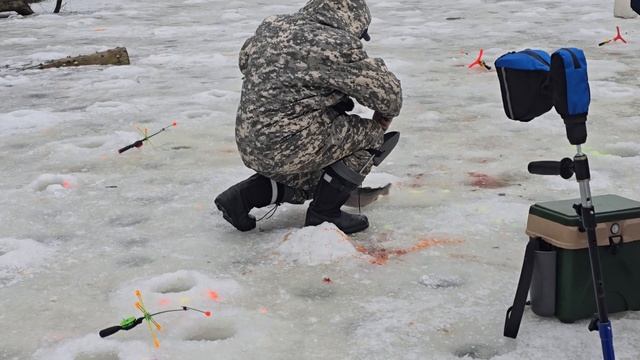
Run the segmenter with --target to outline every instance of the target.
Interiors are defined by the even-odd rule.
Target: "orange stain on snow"
[[[220,300],[217,292],[212,290],[209,290],[208,293],[208,297],[212,300],[218,302]]]
[[[169,299],[163,298],[165,299],[160,299],[159,301],[159,305],[163,306],[167,306],[171,304],[171,300]]]
[[[361,245],[357,245],[357,250],[362,253],[372,257],[370,261],[372,264],[379,265],[385,265],[391,257],[398,257],[430,248],[435,246],[452,245],[462,244],[465,241],[458,239],[447,239],[427,238],[423,238],[413,246],[406,248],[391,249],[381,248],[377,248],[369,249]]]

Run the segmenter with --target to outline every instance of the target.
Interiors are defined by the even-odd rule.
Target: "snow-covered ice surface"
[[[402,142],[377,172],[394,182],[391,193],[366,209],[373,227],[349,240],[353,248],[325,228],[299,230],[305,215],[304,206],[284,206],[254,232],[240,233],[231,228],[211,205],[214,196],[252,172],[242,166],[234,141],[234,121],[241,83],[236,59],[241,46],[265,16],[298,10],[304,0],[264,1],[67,0],[62,14],[0,19],[0,359],[9,359],[458,359],[598,359],[601,351],[597,334],[587,332],[585,320],[569,325],[526,313],[517,341],[501,337],[504,314],[514,295],[526,240],[523,232],[530,203],[577,196],[575,182],[527,175],[527,161],[573,156],[560,119],[552,112],[527,125],[507,120],[503,112],[496,73],[466,68],[481,47],[490,63],[503,52],[535,46],[550,51],[567,45],[586,49],[593,96],[586,149],[592,156],[593,192],[640,198],[638,128],[640,21],[614,19],[611,0],[555,0],[369,1],[374,17],[366,47],[370,55],[383,57],[402,80],[406,106],[392,128],[402,132]],[[142,290],[148,308],[157,311],[187,304],[213,311],[211,319],[196,313],[168,314],[157,319],[166,328],[160,335],[161,347],[155,350],[146,329],[142,327],[101,340],[96,332],[136,313],[134,289]],[[87,53],[126,45],[132,60],[131,66],[18,71],[20,67],[63,56]],[[640,313],[612,315],[617,355],[621,359],[640,358]],[[175,120],[179,125],[140,149],[117,155],[115,150],[137,139],[136,126],[156,130]],[[597,47],[597,43],[613,36],[618,24],[631,43]],[[304,244],[314,251],[304,254]]]

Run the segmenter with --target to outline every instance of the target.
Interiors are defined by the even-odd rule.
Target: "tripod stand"
[[[541,175],[557,175],[569,180],[575,173],[580,189],[581,204],[574,205],[575,210],[581,218],[582,225],[587,233],[589,254],[592,279],[598,313],[589,326],[590,331],[599,331],[604,360],[615,360],[613,341],[612,327],[608,317],[605,294],[596,235],[596,214],[592,199],[590,184],[590,170],[587,155],[582,152],[581,145],[577,145],[577,153],[573,160],[567,157],[561,161],[543,161],[530,163],[528,169],[530,173]]]

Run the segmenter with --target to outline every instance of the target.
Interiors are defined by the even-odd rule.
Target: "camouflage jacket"
[[[298,13],[270,17],[264,20],[254,35],[245,42],[240,54],[239,66],[244,78],[241,100],[236,119],[236,141],[246,164],[258,171],[256,162],[244,155],[243,149],[252,149],[253,155],[258,151],[266,153],[303,131],[313,133],[337,118],[339,113],[328,110],[349,96],[364,106],[377,111],[388,117],[394,117],[399,114],[402,104],[401,82],[386,67],[382,59],[369,58],[363,48],[360,38],[369,25],[372,17],[364,0],[310,0]]]

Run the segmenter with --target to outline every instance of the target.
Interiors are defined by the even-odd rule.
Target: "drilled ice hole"
[[[636,143],[624,142],[622,143],[612,144],[607,146],[606,149],[611,155],[619,156],[625,158],[635,157],[640,155],[640,147]]]
[[[9,253],[18,249],[18,247],[13,244],[9,243],[5,243],[4,241],[0,241],[0,257],[1,257]]]
[[[109,220],[109,223],[112,225],[125,228],[128,227],[136,226],[148,221],[149,219],[143,216],[133,215],[115,217]]]
[[[433,289],[437,289],[456,288],[461,286],[465,283],[461,278],[454,276],[444,276],[424,275],[419,281],[420,284],[428,288]]]
[[[323,300],[331,298],[335,296],[335,291],[332,287],[324,286],[320,287],[314,286],[308,287],[298,289],[293,291],[295,295],[301,298],[313,300]]]
[[[105,351],[103,352],[90,353],[82,352],[75,356],[74,360],[120,360],[120,358],[116,352],[112,351]]]
[[[76,146],[81,148],[90,149],[95,149],[103,146],[106,142],[104,138],[92,138],[84,140],[83,140],[76,143]]]
[[[455,351],[454,355],[459,358],[481,359],[486,360],[490,359],[498,355],[498,352],[494,349],[486,345],[476,344],[469,344]]]
[[[188,275],[182,275],[174,278],[168,279],[157,285],[154,290],[155,292],[163,294],[176,293],[180,293],[188,291],[196,286],[196,280],[192,277]]]
[[[234,325],[230,322],[217,319],[216,323],[211,323],[207,325],[196,327],[187,331],[184,340],[187,341],[207,341],[211,342],[227,340],[235,336],[236,332]]]
[[[45,191],[50,186],[56,185],[63,188],[67,188],[71,186],[71,181],[64,176],[60,175],[52,175],[46,174],[38,177],[38,179],[32,183],[31,187],[37,191]]]
[[[146,256],[133,255],[129,256],[125,256],[120,258],[115,262],[121,267],[134,268],[144,266],[153,263],[153,259]]]

